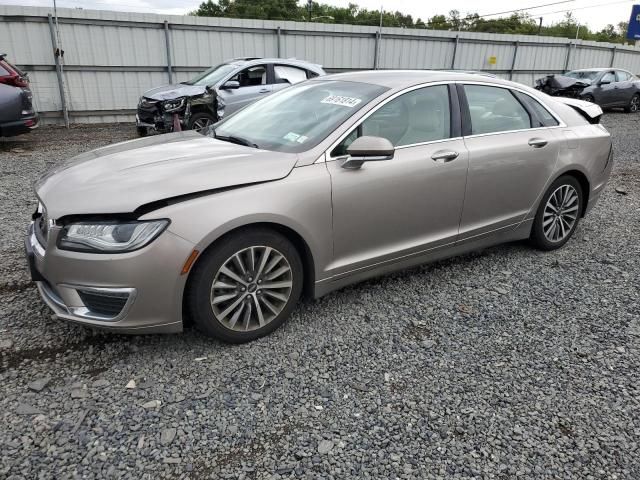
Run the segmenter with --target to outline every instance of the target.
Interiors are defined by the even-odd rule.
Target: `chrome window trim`
[[[468,85],[477,85],[497,88],[501,88],[509,90],[514,90],[528,96],[542,105],[559,123],[558,125],[549,127],[538,127],[525,129],[509,130],[464,136],[464,138],[468,138],[476,136],[498,134],[504,133],[525,131],[556,128],[566,128],[567,126],[559,115],[546,103],[542,100],[534,96],[529,92],[516,86],[511,86],[475,81],[460,81],[455,83],[457,83],[463,86]]]
[[[341,135],[329,148],[325,150],[325,160],[326,162],[338,160],[345,157],[345,155],[334,157],[331,156],[330,152],[346,138],[352,131],[360,126],[370,116],[389,102],[406,93],[423,88],[431,86],[447,85],[457,83],[453,81],[440,81],[438,82],[428,82],[408,87],[391,95],[384,99],[361,117],[358,122]],[[394,149],[399,149],[432,143],[453,140],[456,138],[446,138],[432,141],[400,146]],[[315,162],[322,162],[321,157]],[[459,139],[460,137],[455,137]]]
[[[346,138],[352,131],[360,126],[367,118],[392,100],[406,93],[419,89],[431,86],[446,85],[452,84],[469,85],[477,85],[514,90],[528,96],[539,103],[558,121],[558,125],[547,127],[539,127],[524,129],[509,130],[442,139],[432,141],[400,146],[395,148],[397,150],[419,146],[421,146],[448,141],[509,133],[555,129],[568,127],[562,119],[546,102],[534,96],[528,91],[516,86],[499,84],[482,81],[472,81],[448,80],[450,81],[429,82],[411,86],[395,93],[383,100],[362,116],[356,124],[345,132],[333,143],[325,151],[314,163],[318,163],[334,161],[344,159],[346,155],[332,157],[330,152]]]

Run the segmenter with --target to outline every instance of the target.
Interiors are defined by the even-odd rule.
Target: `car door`
[[[597,104],[604,106],[610,106],[615,104],[616,77],[615,72],[612,70],[603,73],[600,77],[596,79],[593,91],[593,95]]]
[[[616,80],[616,84],[615,82],[612,102],[614,102],[616,106],[627,106],[629,103],[633,94],[636,92],[632,80],[633,76],[628,72],[621,70],[615,70]]]
[[[468,156],[463,142],[459,135],[459,109],[451,111],[448,85],[434,85],[411,90],[388,101],[371,113],[328,154],[327,166],[331,176],[334,238],[334,260],[329,269],[335,275],[380,264],[454,243],[458,232],[468,165]],[[366,162],[357,170],[342,168],[347,146],[361,135],[385,137],[397,148],[392,160]]]
[[[563,138],[553,127],[559,125],[558,120],[538,101],[526,93],[495,85],[467,84],[459,87],[462,96],[464,142],[469,152],[469,168],[464,205],[461,221],[459,241],[465,241],[505,229],[514,228],[522,221],[536,204],[553,172]]]
[[[226,81],[237,81],[239,84],[239,88],[233,89],[225,89],[223,84],[218,90],[218,95],[225,104],[225,115],[228,115],[259,99],[271,93],[272,86],[268,80],[268,65],[264,64],[249,66],[241,70]]]

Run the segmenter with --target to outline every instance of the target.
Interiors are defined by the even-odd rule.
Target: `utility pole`
[[[312,0],[308,0],[307,5],[308,12],[309,18],[309,22],[313,21],[312,20],[312,7],[313,5]]]
[[[541,33],[543,18],[544,17],[539,17],[539,26],[537,35],[540,35]]]

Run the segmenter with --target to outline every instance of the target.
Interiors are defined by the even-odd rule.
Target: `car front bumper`
[[[25,250],[32,278],[37,284],[40,295],[58,318],[82,324],[89,327],[116,331],[120,333],[173,333],[182,331],[182,297],[187,276],[180,273],[184,263],[192,251],[194,245],[166,230],[149,245],[137,251],[119,254],[94,254],[61,250],[56,247],[56,239],[60,229],[52,228],[45,248],[37,238],[34,223],[31,223],[25,241]]]

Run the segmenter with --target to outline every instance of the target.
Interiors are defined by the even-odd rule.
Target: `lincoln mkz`
[[[178,332],[188,320],[206,334],[231,342],[246,342],[272,332],[289,317],[302,294],[313,298],[367,278],[497,244],[526,239],[542,251],[563,247],[600,196],[613,167],[611,135],[598,122],[601,107],[575,99],[557,98],[515,83],[479,75],[448,72],[378,71],[339,74],[307,80],[252,104],[216,124],[204,135],[190,131],[153,136],[104,147],[78,156],[46,173],[34,186],[39,203],[25,241],[31,272],[43,299],[61,319],[127,333]]]

